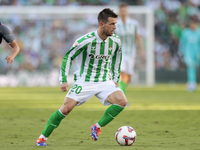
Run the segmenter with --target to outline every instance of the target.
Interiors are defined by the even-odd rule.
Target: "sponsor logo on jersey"
[[[108,59],[112,57],[109,55],[95,55],[91,53],[90,52],[89,57],[92,59]]]

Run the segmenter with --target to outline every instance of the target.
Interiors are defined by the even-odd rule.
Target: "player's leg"
[[[185,59],[186,64],[187,68],[187,90],[190,92],[194,92],[192,91],[196,90],[197,85],[196,80],[196,64],[197,66],[195,59],[191,59],[193,58],[191,56],[187,56]]]
[[[47,123],[41,135],[38,140],[42,142],[44,144],[38,144],[40,143],[36,142],[36,145],[41,146],[46,146],[45,142],[54,129],[57,128],[63,118],[70,113],[71,110],[76,106],[82,105],[83,104],[89,100],[90,98],[94,96],[96,88],[97,90],[98,88],[99,87],[95,84],[97,83],[88,83],[78,82],[79,81],[75,82],[73,86],[72,86],[67,94],[62,106],[61,106],[59,110],[52,114]]]
[[[187,75],[188,79],[187,88],[189,92],[191,92],[195,90],[196,88],[196,68],[192,67],[188,67],[187,70]]]
[[[126,88],[128,84],[127,84],[125,80],[126,80],[126,74],[128,73],[126,73],[128,69],[127,66],[128,68],[128,62],[127,58],[122,57],[124,58],[122,58],[121,66],[121,70],[120,77],[119,86],[122,91],[126,94]]]
[[[120,80],[119,85],[120,88],[124,93],[126,96],[126,87],[127,89],[129,82],[130,84],[131,75],[126,73],[127,72],[121,72]]]
[[[98,124],[102,127],[106,126],[109,122],[110,122],[124,109],[127,104],[127,100],[126,97],[122,91],[116,91],[114,92],[107,97],[107,102],[111,103],[112,105],[106,109],[106,110],[103,116],[98,122]]]
[[[39,146],[47,146],[45,142],[46,142],[47,139],[53,131],[53,130],[57,128],[62,120],[63,119],[69,114],[72,109],[76,106],[78,102],[68,97],[66,97],[63,104],[60,108],[60,109],[53,113],[48,120],[44,129],[42,132],[42,133],[38,139],[37,138],[36,145]]]
[[[97,140],[99,135],[101,132],[101,127],[103,127],[107,125],[110,122],[124,109],[127,104],[127,100],[125,95],[124,94],[120,89],[121,88],[117,87],[111,80],[111,82],[104,86],[104,90],[103,90],[96,95],[104,105],[112,104],[111,106],[107,108],[103,116],[102,117],[96,124],[92,125],[91,130],[91,137],[95,140]]]
[[[135,62],[134,56],[133,58],[131,57],[126,57],[124,61],[123,65],[121,65],[122,70],[121,71],[120,78],[119,87],[121,88],[125,95],[126,95],[126,89],[128,86],[131,80],[131,77],[133,70]],[[128,101],[127,106],[129,106],[129,102]]]
[[[126,94],[126,89],[129,83],[130,79],[130,75],[126,74],[126,72],[121,72],[119,84],[120,89],[124,92],[125,96]]]

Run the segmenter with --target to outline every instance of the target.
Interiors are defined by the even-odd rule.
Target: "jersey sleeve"
[[[9,44],[13,42],[12,41],[14,40],[14,37],[10,30],[5,26],[2,24],[0,25],[1,29],[1,35],[4,40]]]
[[[60,80],[60,84],[67,82],[67,75],[68,77],[69,70],[72,64],[72,61],[85,49],[84,46],[84,45],[78,43],[78,41],[76,41],[73,45],[71,49],[64,55],[61,66],[59,80]]]
[[[120,74],[121,69],[120,71],[120,69],[122,57],[121,48],[121,42],[119,39],[119,42],[115,42],[116,44],[116,49],[112,57],[111,64],[112,80],[116,83],[118,83],[119,82]]]

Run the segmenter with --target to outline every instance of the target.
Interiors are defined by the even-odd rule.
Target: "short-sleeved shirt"
[[[0,22],[0,45],[2,41],[2,37],[8,44],[12,43],[12,42],[14,39],[14,37],[10,30],[3,24]]]

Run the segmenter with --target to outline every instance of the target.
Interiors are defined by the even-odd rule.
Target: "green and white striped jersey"
[[[109,80],[113,80],[116,84],[119,80],[120,73],[121,57],[122,57],[121,52],[121,42],[119,38],[119,37],[114,34],[110,36],[104,41],[99,37],[97,31],[95,31],[87,34],[78,39],[73,45],[72,47],[65,55],[62,62],[60,74],[60,82],[61,84],[65,82],[67,82],[67,78],[69,70],[73,60],[76,58],[76,61],[78,69],[74,74],[74,81],[79,80],[86,82],[101,82]]]
[[[124,25],[123,20],[122,22],[121,18],[119,18],[116,25],[117,29],[115,31],[116,34],[120,37],[122,45],[122,51],[123,49],[122,53],[123,57],[133,57],[135,55],[136,51],[136,45],[135,40],[136,34],[141,34],[141,32],[139,28],[139,24],[136,20],[128,18],[127,19]]]

